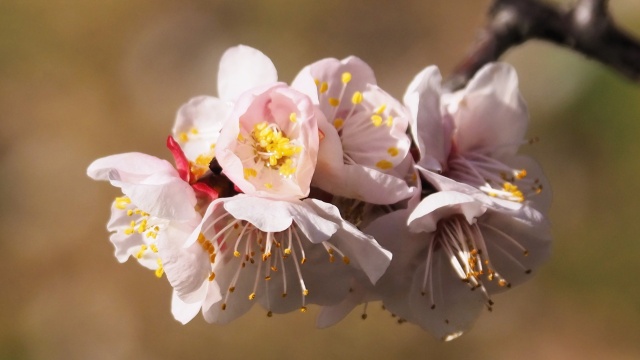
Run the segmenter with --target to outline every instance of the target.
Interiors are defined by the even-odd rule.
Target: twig
[[[607,10],[608,0],[579,0],[573,8],[564,11],[536,0],[495,0],[489,12],[488,23],[482,33],[478,42],[467,57],[456,68],[445,84],[448,89],[458,89],[465,85],[477,70],[487,63],[495,61],[510,48],[525,42],[530,39],[540,39],[567,47],[609,66],[633,81],[640,82],[640,42],[616,26]]]

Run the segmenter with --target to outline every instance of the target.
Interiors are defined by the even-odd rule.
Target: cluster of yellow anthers
[[[360,91],[354,91],[351,97],[352,108],[347,112],[343,112],[337,113],[337,107],[342,103],[345,93],[347,84],[352,80],[352,74],[349,72],[343,72],[341,76],[342,87],[338,97],[328,97],[326,100],[330,106],[335,107],[332,123],[335,128],[340,131],[344,125],[346,119],[353,115],[356,111],[356,106],[362,104],[365,95]],[[393,125],[394,119],[391,115],[385,113],[387,109],[387,105],[383,103],[373,110],[370,117],[371,123],[374,127],[381,127],[383,124],[390,128]],[[327,82],[322,82],[315,78],[315,83],[318,89],[320,96],[326,96],[330,86]],[[382,170],[388,170],[394,167],[393,162],[384,159],[376,162],[376,167]],[[390,147],[387,152],[390,156],[394,157],[398,155],[399,151],[396,147]],[[366,109],[357,111],[367,111]]]
[[[504,197],[509,200],[519,202],[524,202],[527,196],[532,194],[530,193],[525,195],[519,187],[514,183],[527,177],[527,171],[523,169],[521,170],[514,170],[512,177],[502,172],[501,177],[504,181],[501,190],[497,191],[491,190],[487,194],[493,197]],[[537,194],[542,193],[543,187],[539,179],[536,179],[532,182],[528,182],[531,186],[531,190],[533,194]]]
[[[211,263],[214,263],[216,259],[216,254],[214,246],[211,241],[205,238],[205,236],[201,233],[200,233],[197,239],[198,243],[202,246],[203,250],[207,252],[209,255],[209,259]],[[213,272],[212,271],[208,277],[208,281],[213,281],[215,278],[215,273]]]
[[[156,239],[157,235],[160,230],[160,227],[156,225],[150,227],[148,218],[151,215],[139,209],[126,209],[132,203],[129,197],[125,196],[123,197],[116,197],[115,202],[115,207],[120,210],[126,210],[128,216],[140,215],[140,218],[136,220],[131,220],[129,227],[124,230],[124,235],[131,235],[135,233],[143,234],[148,238]],[[137,259],[141,259],[146,251],[151,251],[155,254],[159,252],[156,243],[149,244],[151,245],[142,244],[139,250],[135,255]],[[161,259],[157,257],[157,263],[158,267],[155,272],[155,274],[158,278],[162,277],[164,272]]]
[[[212,264],[216,262],[216,248],[221,249],[226,246],[229,251],[233,250],[233,257],[240,260],[236,274],[230,283],[221,306],[222,310],[226,310],[228,297],[235,292],[239,273],[243,269],[256,263],[255,256],[259,255],[258,259],[267,264],[268,268],[263,278],[266,282],[272,279],[272,273],[282,271],[285,282],[282,297],[287,297],[287,290],[285,270],[285,260],[292,257],[301,288],[302,304],[300,310],[304,313],[307,309],[303,298],[309,295],[309,291],[302,277],[300,266],[305,264],[307,260],[299,234],[293,227],[279,233],[265,232],[261,231],[249,223],[239,220],[232,220],[225,225],[212,240],[207,239],[203,233],[199,234],[197,241],[205,252],[209,255],[209,259]],[[322,243],[329,256],[329,262],[334,263],[336,255],[340,256],[345,264],[349,264],[351,260],[332,244],[326,242]],[[254,300],[257,296],[256,292],[258,284],[256,280],[253,290],[247,296],[249,300]],[[213,281],[217,275],[212,271],[208,277],[208,281]],[[263,267],[258,267],[257,280]],[[230,243],[235,240],[235,244]],[[212,242],[217,242],[217,246]]]
[[[281,131],[277,124],[271,123],[264,121],[254,125],[251,135],[254,142],[255,161],[263,161],[267,167],[279,171],[279,174],[286,177],[294,174],[296,170],[292,157],[302,151],[302,146],[298,145],[292,144],[290,139]],[[252,168],[245,172],[245,177],[250,176],[255,176],[258,174]],[[291,113],[290,119],[293,123],[296,121],[295,113]]]
[[[485,274],[488,281],[496,280],[499,287],[511,287],[510,283],[494,270],[488,258],[482,251],[483,245],[481,240],[478,244],[470,235],[479,232],[478,224],[469,224],[464,217],[457,215],[439,222],[436,236],[429,249],[423,282],[422,296],[433,294],[432,290],[427,291],[427,286],[433,286],[430,273],[431,269],[430,263],[436,246],[441,246],[448,254],[451,259],[455,259],[454,268],[461,280],[469,285],[473,291],[480,287],[487,298],[487,306],[491,311],[493,303],[486,292],[481,278]],[[520,246],[524,256],[528,256],[529,252],[524,248]],[[481,224],[494,231],[502,232],[486,224]],[[433,297],[431,309],[436,308]],[[525,269],[525,273],[531,273],[530,269]]]

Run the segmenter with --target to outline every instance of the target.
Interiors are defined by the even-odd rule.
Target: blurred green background
[[[359,309],[338,325],[321,331],[314,328],[316,309],[306,314],[294,313],[268,319],[260,308],[227,326],[207,325],[199,316],[186,327],[173,320],[169,310],[171,290],[167,282],[134,263],[117,264],[106,230],[110,202],[119,192],[107,184],[90,181],[84,173],[91,160],[114,153],[139,151],[170,159],[164,144],[178,107],[192,96],[215,93],[218,58],[227,47],[242,43],[260,49],[273,60],[283,81],[290,81],[302,66],[324,57],[360,56],[375,69],[380,86],[400,98],[413,75],[429,64],[437,64],[446,75],[463,56],[482,25],[489,0],[410,1],[206,1],[112,0],[8,1],[0,2],[0,270],[0,359],[310,359],[343,358],[612,359],[640,359],[640,281],[636,278],[640,254],[640,140],[640,87],[621,78],[603,66],[553,45],[533,42],[510,51],[505,58],[517,68],[532,117],[530,134],[542,140],[522,150],[538,158],[553,186],[554,200],[551,212],[555,241],[553,257],[534,280],[495,298],[494,312],[483,314],[469,333],[451,343],[442,343],[412,324],[400,324],[372,303],[367,321],[360,320]],[[640,38],[640,1],[612,0],[616,21]]]

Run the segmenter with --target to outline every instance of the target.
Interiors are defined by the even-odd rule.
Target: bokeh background
[[[445,74],[464,56],[483,21],[489,0],[410,0],[401,2],[360,0],[286,1],[40,0],[0,0],[0,346],[0,359],[325,359],[368,358],[372,359],[457,358],[496,359],[640,359],[640,218],[640,87],[579,55],[545,43],[532,42],[510,51],[504,59],[516,66],[531,113],[530,135],[542,140],[522,149],[541,162],[553,186],[554,200],[550,215],[554,228],[554,255],[534,280],[497,297],[493,313],[484,312],[470,332],[454,342],[442,343],[412,324],[400,325],[377,305],[369,306],[369,319],[362,321],[358,309],[337,326],[323,330],[314,329],[316,310],[268,318],[259,308],[228,326],[208,325],[199,317],[184,327],[170,317],[170,285],[135,263],[118,264],[105,228],[111,201],[119,192],[105,183],[90,182],[84,171],[93,158],[135,150],[170,159],[164,144],[179,105],[199,94],[215,95],[218,58],[227,47],[241,43],[256,47],[273,59],[282,80],[290,81],[301,67],[321,58],[357,55],[374,67],[380,85],[400,99],[412,76],[429,64],[437,64]],[[612,10],[619,23],[640,38],[640,3],[636,0],[611,0]]]

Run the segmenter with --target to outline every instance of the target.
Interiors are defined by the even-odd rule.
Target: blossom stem
[[[497,60],[509,49],[532,39],[544,40],[566,47],[583,54],[610,67],[634,82],[640,83],[640,42],[621,29],[615,24],[608,11],[608,0],[580,0],[570,9],[562,10],[555,6],[538,0],[495,0],[489,11],[487,23],[478,41],[464,60],[459,64],[445,83],[445,87],[452,90],[462,88],[483,65]]]

